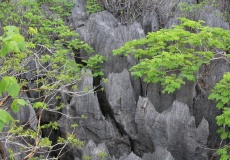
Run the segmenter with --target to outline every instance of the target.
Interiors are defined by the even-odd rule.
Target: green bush
[[[168,29],[162,29],[156,32],[150,33],[144,38],[127,42],[125,45],[118,49],[113,51],[115,55],[121,54],[128,55],[132,55],[140,61],[130,69],[132,75],[138,78],[139,77],[148,83],[160,83],[164,88],[163,92],[171,93],[178,89],[187,81],[196,81],[197,73],[200,67],[204,64],[208,64],[212,61],[220,59],[224,59],[229,64],[230,55],[226,53],[230,50],[230,31],[219,28],[213,28],[202,25],[202,21],[196,22],[181,17],[181,24]],[[225,73],[222,80],[216,84],[211,93],[209,99],[217,100],[217,108],[222,110],[222,114],[216,117],[217,123],[221,128],[217,131],[220,133],[222,140],[230,139],[230,130],[229,132],[230,122],[230,73]],[[230,145],[229,144],[222,146],[216,151],[221,156],[221,160],[230,159]]]
[[[138,40],[134,40],[126,43],[125,45],[118,49],[113,51],[114,55],[122,54],[126,55],[126,56],[130,54],[139,59],[139,63],[135,65],[131,68],[131,74],[136,77],[141,77],[145,82],[150,83],[160,83],[164,88],[163,92],[171,93],[180,88],[182,84],[185,84],[185,81],[195,81],[196,77],[196,73],[201,65],[209,63],[214,57],[216,51],[222,51],[224,52],[229,50],[230,36],[228,30],[224,30],[220,28],[213,28],[206,26],[202,26],[202,21],[197,22],[193,21],[183,18],[181,18],[181,24],[173,27],[169,29],[162,29],[156,32],[149,33],[146,37]]]
[[[102,11],[103,9],[101,5],[96,1],[98,0],[86,0],[86,9],[88,14],[91,14]]]
[[[100,71],[100,67],[95,66],[98,64],[100,66],[104,60],[101,56],[96,56],[97,62],[95,63],[89,59],[88,66],[84,66],[75,62],[75,55],[76,51],[83,51],[87,53],[93,52],[93,50],[89,45],[78,39],[78,34],[68,27],[64,19],[70,15],[70,9],[74,4],[69,1],[48,0],[44,1],[43,0],[35,2],[28,0],[21,0],[8,3],[4,2],[0,3],[0,20],[1,24],[0,31],[0,55],[1,59],[0,64],[0,95],[2,98],[0,101],[0,106],[6,105],[6,100],[12,98],[11,106],[7,110],[11,109],[15,113],[19,111],[21,106],[32,105],[38,112],[38,121],[37,130],[25,129],[25,124],[19,125],[18,120],[14,120],[9,113],[5,110],[0,109],[0,132],[4,126],[7,133],[4,143],[11,143],[16,145],[22,150],[27,150],[27,154],[23,159],[38,158],[33,156],[38,152],[43,151],[39,156],[40,159],[45,154],[53,153],[53,147],[60,146],[59,150],[55,149],[58,153],[56,159],[60,158],[64,154],[60,154],[66,145],[71,145],[82,149],[84,142],[79,140],[74,133],[75,127],[73,128],[73,132],[67,134],[65,138],[59,137],[56,144],[51,143],[50,136],[40,138],[41,130],[48,128],[52,131],[58,129],[58,123],[54,122],[47,124],[41,124],[42,111],[50,111],[60,113],[60,109],[64,108],[64,104],[60,103],[53,110],[49,107],[53,105],[48,99],[49,96],[59,101],[60,97],[56,95],[62,92],[66,94],[76,94],[75,90],[66,90],[66,88],[77,88],[76,83],[85,74],[81,70],[87,67],[91,68],[92,63],[96,71]],[[15,156],[24,152],[15,153],[12,149],[8,148],[9,155],[12,160]],[[37,99],[28,98],[23,94],[29,94],[32,92],[38,95]],[[50,9],[46,12],[41,9],[44,3]],[[36,68],[30,68],[28,64],[32,61],[36,64]],[[23,75],[29,73],[34,79],[23,78]],[[19,138],[23,138],[25,143],[16,141]]]

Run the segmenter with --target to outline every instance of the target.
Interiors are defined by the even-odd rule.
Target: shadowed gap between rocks
[[[131,151],[134,152],[134,142],[131,137],[129,137],[129,136],[124,129],[121,124],[119,124],[116,120],[114,116],[114,113],[107,99],[106,98],[106,93],[100,89],[102,89],[102,88],[100,84],[101,78],[102,77],[97,77],[93,78],[93,86],[95,87],[100,86],[96,89],[98,90],[97,93],[98,100],[100,109],[102,113],[105,118],[109,116],[110,116],[118,130],[121,135],[124,136],[124,135],[128,136],[129,138],[130,143]]]

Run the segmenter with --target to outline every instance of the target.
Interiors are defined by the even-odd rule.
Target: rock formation
[[[195,11],[190,12],[185,15],[179,8],[179,4],[187,2],[192,6],[200,1],[193,0],[161,0],[158,6],[154,10],[146,11],[139,22],[135,22],[126,26],[121,24],[109,11],[104,11],[88,15],[86,12],[84,0],[75,0],[76,4],[72,10],[71,20],[72,26],[75,30],[80,35],[80,39],[92,46],[94,50],[94,54],[99,54],[109,58],[102,66],[107,82],[103,82],[101,77],[97,78],[92,78],[92,71],[88,70],[82,70],[83,78],[77,82],[78,91],[83,92],[86,86],[91,93],[70,96],[64,93],[60,93],[61,98],[65,105],[62,111],[62,115],[48,112],[44,112],[42,118],[42,123],[46,123],[50,121],[58,121],[60,129],[53,137],[54,139],[59,135],[65,137],[66,133],[73,132],[80,139],[86,142],[85,147],[81,150],[68,146],[66,150],[70,150],[60,159],[73,159],[78,160],[87,155],[91,156],[92,160],[99,160],[98,152],[107,153],[106,160],[204,160],[208,159],[213,155],[212,150],[219,147],[220,140],[219,136],[216,132],[217,128],[215,118],[220,112],[215,106],[215,102],[208,100],[208,96],[212,87],[221,79],[224,72],[230,71],[229,65],[221,60],[213,62],[209,65],[205,65],[199,70],[197,82],[188,82],[173,94],[164,94],[161,92],[162,88],[159,84],[146,84],[142,80],[133,78],[130,74],[129,68],[138,62],[134,57],[114,56],[112,51],[120,47],[130,40],[143,38],[149,31],[156,31],[164,27],[169,27],[178,23],[177,17],[186,16],[195,20],[203,19],[207,25],[214,27],[221,27],[229,30],[229,24],[223,20],[223,16],[217,17],[216,13],[221,13],[220,10],[214,9],[212,5],[207,5]],[[29,109],[23,109],[14,116],[23,123],[29,120],[29,128],[36,129],[37,118],[35,121],[30,120],[31,116],[36,117],[33,109],[30,105]],[[32,80],[33,76],[31,72],[22,76],[27,79]],[[85,60],[90,56],[83,52],[79,52]],[[36,97],[36,93],[31,92],[30,98]],[[72,124],[80,125],[73,131]],[[28,67],[35,67],[32,60]],[[58,102],[51,98],[48,99],[55,102],[53,108]],[[84,114],[88,119],[79,118]],[[44,130],[43,134],[48,134]]]

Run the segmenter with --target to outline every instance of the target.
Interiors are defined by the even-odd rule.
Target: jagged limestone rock
[[[75,28],[79,27],[84,26],[85,20],[87,20],[88,16],[86,12],[85,4],[85,0],[75,0],[73,1],[77,4],[72,8],[71,13],[72,13],[71,16],[72,21],[73,25],[72,23],[73,26],[71,26]]]
[[[196,96],[195,83],[193,82],[188,82],[187,80],[186,85],[182,85],[180,89],[176,90],[175,92],[170,94],[164,93],[162,92],[163,88],[159,83],[157,84],[146,84],[142,86],[144,86],[144,90],[143,88],[145,94],[144,95],[148,97],[148,98],[154,106],[157,111],[161,113],[162,112],[170,108],[171,106],[171,105],[175,99],[188,105],[188,106],[192,106],[193,104],[194,97]]]
[[[127,156],[128,155],[120,157],[119,160],[143,160],[141,158],[136,155],[132,152]]]
[[[221,114],[220,110],[216,108],[216,104],[214,101],[208,100],[208,97],[212,88],[213,88],[215,84],[221,80],[224,73],[230,71],[230,67],[228,63],[224,60],[219,59],[221,60],[216,60],[211,62],[210,65],[205,65],[201,68],[198,76],[199,78],[196,85],[196,91],[197,93],[195,98],[194,99],[194,104],[191,111],[194,116],[196,120],[196,125],[198,126],[202,121],[203,117],[208,121],[210,126],[209,129],[210,134],[209,136],[208,147],[211,148],[219,148],[220,141],[220,137],[218,133],[216,132],[219,127],[217,126],[215,117]]]
[[[144,99],[140,97],[137,108],[135,119],[140,137],[145,136],[143,143],[149,143],[149,145],[152,143],[156,146],[161,146],[159,147],[165,148],[171,153],[174,158],[179,160],[182,159],[207,159],[207,151],[203,149],[206,147],[209,133],[209,127],[208,123],[204,118],[198,128],[196,128],[195,123],[195,118],[190,115],[188,106],[178,101],[174,101],[171,108],[159,114],[155,109],[151,103],[147,98]],[[142,141],[141,137],[139,141]],[[152,142],[147,142],[151,140]]]
[[[194,0],[175,0],[177,1],[171,0],[159,0],[157,4],[157,8],[156,10],[158,14],[159,18],[159,23],[161,26],[162,27],[169,27],[175,23],[175,21],[171,21],[170,23],[170,19],[174,17],[181,17],[177,14],[180,13],[179,6],[182,3],[187,2],[189,4],[194,4],[198,1]]]
[[[140,24],[136,22],[128,26],[124,26],[119,23],[111,13],[105,11],[93,14],[92,14],[86,22],[84,26],[76,28],[76,32],[80,33],[80,38],[90,45],[94,48],[94,54],[99,54],[104,56],[108,58],[108,59],[104,64],[102,68],[105,73],[105,77],[112,73],[118,73],[122,72],[125,67],[127,69],[136,64],[136,60],[131,56],[126,57],[121,55],[119,56],[112,56],[112,51],[120,47],[125,44],[125,42],[135,39],[139,39],[144,37],[144,32]],[[133,87],[135,91],[135,97],[137,101],[141,89],[139,80],[135,80],[131,77],[131,82]],[[82,53],[81,57],[86,57],[86,58],[90,55]]]
[[[90,156],[91,158],[91,160],[99,160],[103,159],[102,155],[103,156],[104,155],[104,160],[110,160],[111,158],[109,154],[108,150],[105,144],[106,143],[101,143],[97,145],[93,142],[95,141],[89,140],[86,146],[84,147],[83,152],[83,157],[86,156]]]
[[[145,153],[142,158],[142,160],[174,160],[174,159],[171,154],[171,153],[167,151],[168,150],[161,147],[158,146],[158,148],[157,146],[155,152],[151,153]]]
[[[130,80],[130,77],[128,72],[125,68],[122,73],[112,73],[107,76],[108,82],[103,85],[109,105],[113,111],[114,116],[117,122],[121,125],[124,130],[124,132],[128,134],[129,136],[134,137],[136,134],[136,129],[134,119],[135,114],[136,110],[136,104],[135,100],[134,93]]]
[[[80,38],[90,44],[94,48],[95,52],[105,56],[109,59],[103,66],[103,70],[105,73],[105,77],[109,79],[108,84],[102,84],[105,89],[104,96],[100,100],[100,104],[104,103],[103,108],[110,108],[108,109],[93,109],[91,113],[87,108],[93,104],[96,106],[99,104],[86,102],[95,98],[86,98],[71,100],[71,105],[66,104],[67,108],[63,110],[63,113],[73,114],[77,115],[76,109],[81,113],[90,113],[90,115],[98,117],[88,122],[87,127],[88,125],[91,131],[80,128],[83,140],[92,138],[97,144],[103,139],[111,154],[117,158],[122,155],[122,149],[127,156],[131,151],[131,145],[133,150],[138,156],[148,152],[153,153],[158,147],[162,147],[172,154],[175,159],[207,159],[207,153],[202,147],[207,147],[208,127],[210,124],[210,135],[215,131],[212,127],[215,122],[214,118],[218,112],[213,112],[216,104],[207,100],[208,93],[200,94],[195,83],[187,83],[179,90],[172,94],[163,94],[161,86],[157,84],[153,85],[142,85],[141,80],[134,81],[132,77],[127,73],[124,74],[124,70],[129,69],[132,65],[136,64],[136,60],[131,56],[126,57],[122,56],[112,56],[112,50],[117,49],[127,41],[144,37],[144,32],[140,24],[136,22],[128,26],[122,26],[110,13],[106,11],[93,14],[88,17],[86,16],[83,1],[79,1],[79,6],[74,6],[79,9],[71,16],[76,23],[79,19],[79,24],[75,25],[76,32],[80,33]],[[144,18],[142,25],[145,27],[157,24],[162,27],[169,27],[179,22],[177,17],[181,17],[182,13],[178,8],[178,4],[184,2],[191,4],[198,3],[194,0],[180,0],[176,1],[162,0],[154,11],[149,11],[149,15]],[[213,14],[203,14],[203,20],[207,21],[208,26],[214,24],[225,27],[226,25],[214,18]],[[102,136],[93,133],[101,128],[95,129],[96,125],[104,124],[104,120],[108,122],[107,129],[108,133]],[[101,137],[113,137],[111,135],[114,130],[118,135],[122,133],[126,134],[125,143],[120,139],[112,139],[111,143],[110,141]],[[149,98],[141,102],[138,98],[141,94]],[[89,57],[83,52],[81,52],[81,57]],[[193,15],[186,15],[194,19],[198,18]],[[177,133],[184,140],[178,140]],[[212,112],[211,119],[206,116]],[[118,106],[121,99],[122,101],[122,107]],[[212,138],[217,139],[218,135],[215,134]],[[142,104],[147,101],[147,108]],[[134,124],[126,126],[133,120]],[[195,11],[197,16],[202,13]],[[128,139],[132,138],[132,145]],[[209,77],[216,78],[214,74]],[[137,109],[135,101],[138,101]],[[209,83],[209,79],[204,80]],[[120,108],[124,110],[119,112]],[[113,128],[111,132],[110,126]],[[115,152],[119,149],[119,153]],[[185,105],[179,102],[185,103]]]
[[[23,152],[21,150],[21,146],[23,145],[27,146],[29,142],[31,144],[35,143],[28,137],[23,137],[17,136],[19,137],[13,137],[15,136],[10,137],[10,134],[5,134],[9,129],[9,125],[5,125],[4,129],[3,127],[3,132],[0,133],[0,141],[2,146],[3,152],[4,150],[5,157],[9,157],[10,153],[9,155],[8,149],[11,149],[15,155],[14,158],[17,159],[22,159],[29,153]],[[24,129],[30,129],[36,131],[38,122],[37,115],[35,112],[35,111],[31,104],[27,100],[28,105],[24,106],[20,106],[20,110],[16,113],[15,113],[10,109],[8,111],[11,116],[16,120],[18,120],[18,124],[23,125]],[[4,105],[0,108],[3,109],[10,108],[12,101],[11,97],[8,102],[4,103]],[[24,93],[21,94],[21,95],[25,100],[28,99],[27,95]],[[1,156],[0,154],[0,158],[1,160]]]
[[[158,30],[159,30],[158,16],[156,12],[154,10],[152,11],[146,11],[146,14],[145,12],[142,19],[142,23],[141,23],[145,32],[146,35],[149,32],[154,32]]]
[[[105,62],[105,66],[103,66],[103,71],[104,69],[106,76],[110,73],[117,73],[122,72],[124,68],[128,68],[129,67],[134,63],[135,63],[134,59],[128,59],[127,57],[117,56],[112,56],[112,50],[119,48],[121,46],[126,42],[133,39],[138,39],[144,37],[144,32],[140,24],[139,23],[135,23],[129,26],[124,26],[120,25],[113,15],[108,12],[104,11],[102,12],[96,13],[91,15],[83,27],[76,28],[76,33],[77,31],[80,35],[81,39],[92,46],[93,46],[95,53],[98,53],[108,58],[108,61]]]
[[[135,117],[135,122],[137,125],[138,135],[137,139],[135,139],[134,151],[140,154],[141,154],[154,151],[154,144],[152,140],[151,139],[151,134],[150,136],[151,130],[151,126],[153,126],[155,122],[156,117],[160,114],[157,112],[156,111],[154,107],[148,99],[149,98],[142,98],[140,96],[137,105],[137,107]]]
[[[193,0],[192,0],[189,2],[186,0],[183,2],[188,2],[188,6],[190,4],[194,6],[191,11],[187,10],[181,11],[178,6],[178,4],[182,4],[181,2],[177,4],[177,8],[172,16],[168,19],[167,23],[165,23],[165,27],[168,28],[174,25],[176,25],[180,23],[180,22],[178,19],[178,17],[184,17],[195,21],[202,20],[206,23],[204,24],[211,27],[219,27],[225,29],[229,29],[230,27],[228,23],[226,21],[228,15],[226,15],[219,10],[215,7],[210,4],[208,4],[210,2],[206,2],[207,4],[204,4],[199,7],[195,7],[196,4],[197,6],[197,2]],[[217,1],[217,5],[219,5],[218,3],[221,3],[221,1],[219,2]]]
[[[224,19],[224,13],[222,13],[217,9],[214,7],[210,5],[206,5],[202,7],[201,7],[198,12],[199,13],[194,15],[196,15],[196,19],[199,20],[197,19],[205,21],[205,24],[211,27],[218,27],[228,30],[230,27],[228,23],[224,20],[226,17]]]
[[[86,140],[92,139],[93,141],[98,142],[105,141],[107,146],[112,154],[117,156],[121,156],[121,150],[126,153],[130,153],[130,146],[129,141],[126,137],[121,135],[121,134],[117,128],[114,121],[110,116],[104,117],[102,113],[98,102],[97,93],[92,92],[93,90],[93,78],[91,73],[92,72],[88,70],[77,84],[79,93],[83,91],[86,86],[91,93],[85,93],[82,95],[74,95],[72,99],[70,100],[70,104],[65,106],[62,111],[64,115],[60,118],[58,122],[60,126],[61,133],[65,135],[67,133],[72,132],[73,128],[71,128],[71,124],[77,124],[79,125],[74,133],[81,139]],[[76,152],[73,148],[72,152],[75,157],[79,156],[77,150]],[[81,115],[84,115],[88,118],[84,119],[80,119]],[[112,146],[115,145],[116,149]]]

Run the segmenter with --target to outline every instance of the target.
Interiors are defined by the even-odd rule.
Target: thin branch
[[[0,101],[0,108],[10,96],[8,94],[4,99]]]

